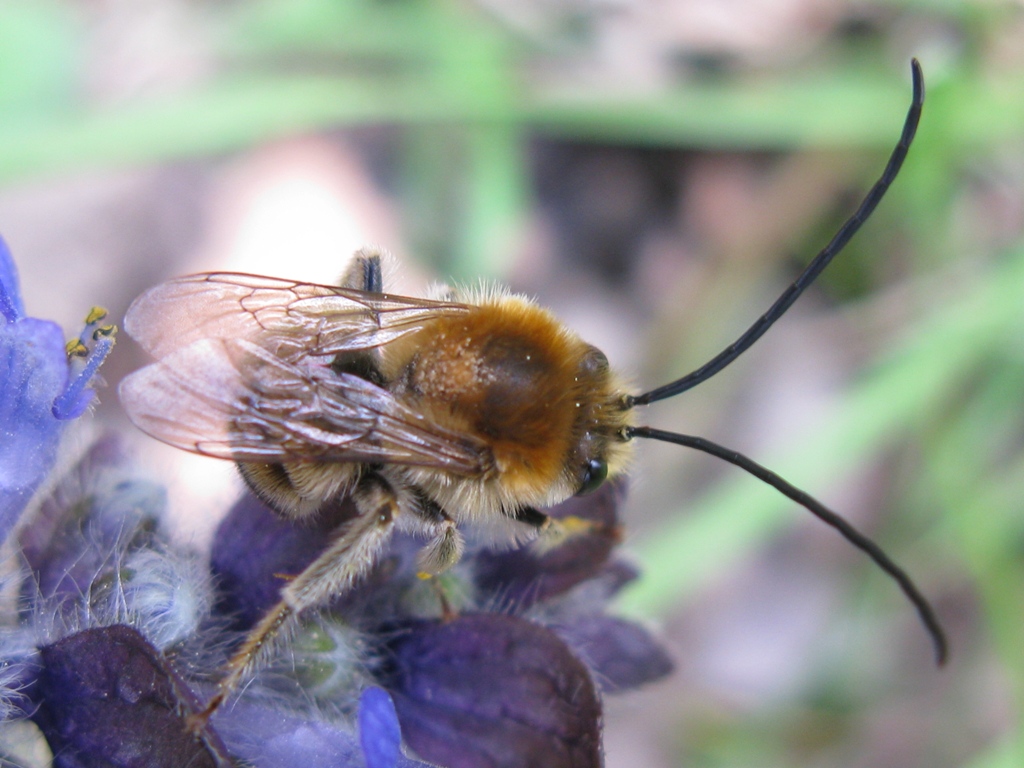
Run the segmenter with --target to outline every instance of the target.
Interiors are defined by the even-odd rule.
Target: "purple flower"
[[[217,531],[212,556],[218,593],[199,557],[172,546],[159,527],[165,498],[158,488],[134,479],[115,440],[106,438],[97,443],[55,488],[18,539],[29,570],[22,583],[22,611],[5,620],[17,628],[0,638],[0,655],[6,659],[0,694],[8,718],[32,718],[49,744],[59,768],[99,765],[227,765],[238,759],[259,767],[403,768],[542,765],[554,768],[589,768],[601,765],[601,694],[658,679],[671,669],[668,658],[643,628],[605,614],[606,601],[636,573],[614,557],[621,486],[613,483],[590,497],[572,500],[550,511],[600,523],[554,550],[524,549],[496,552],[477,544],[440,584],[417,578],[417,541],[400,536],[358,588],[302,621],[248,686],[218,711],[196,738],[189,729],[189,717],[210,695],[229,648],[276,598],[281,585],[323,547],[332,527],[352,513],[344,502],[309,527],[288,524],[248,494],[236,504]]]
[[[99,326],[102,314],[93,310],[77,344],[66,346],[62,330],[55,323],[26,316],[14,263],[6,244],[0,238],[0,544],[7,538],[28,502],[53,465],[65,421],[81,416],[94,396],[88,385],[113,345],[112,326]]]
[[[617,511],[623,496],[623,484],[612,482],[591,496],[572,499],[547,512],[557,517],[574,516],[600,525],[548,552],[529,547],[499,552],[471,546],[464,560],[439,585],[451,601],[458,601],[458,615],[445,617],[438,586],[418,579],[415,557],[419,543],[400,536],[363,583],[303,626],[282,661],[258,676],[253,687],[287,691],[284,678],[302,679],[304,670],[330,668],[334,679],[353,681],[352,664],[391,694],[406,742],[422,759],[451,768],[478,766],[550,766],[554,768],[584,768],[601,765],[601,692],[629,689],[664,676],[672,667],[666,654],[642,627],[604,614],[606,601],[637,574],[631,567],[613,557],[618,538]],[[236,629],[246,631],[277,600],[284,574],[297,573],[319,552],[338,523],[353,513],[347,503],[330,510],[311,526],[297,526],[283,520],[250,495],[240,500],[218,528],[211,563],[222,590],[220,608],[234,616]],[[363,658],[354,660],[338,648],[314,653],[301,639],[313,627],[333,631],[344,648],[362,647]],[[321,706],[339,705],[344,695],[337,687],[305,684],[300,695],[313,696]]]
[[[189,719],[211,692],[210,682],[230,636],[224,614],[212,612],[212,589],[208,571],[194,554],[173,548],[160,528],[165,494],[150,484],[131,478],[117,440],[108,436],[97,442],[42,502],[39,512],[17,538],[27,567],[21,590],[24,610],[3,620],[14,628],[0,637],[0,719],[31,719],[49,744],[59,768],[94,766],[227,766],[241,758],[257,768],[289,768],[294,765],[322,768],[428,768],[401,753],[401,731],[391,696],[365,674],[336,683],[346,698],[332,718],[284,697],[243,697],[225,707],[197,734],[191,733]],[[296,638],[296,647],[312,652],[319,648],[308,631]],[[366,659],[354,652],[353,637],[342,634],[343,650],[361,664]]]

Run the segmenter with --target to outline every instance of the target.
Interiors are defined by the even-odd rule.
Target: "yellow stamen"
[[[104,307],[94,306],[87,315],[85,319],[85,324],[90,325],[101,320],[107,316],[108,312]]]
[[[75,338],[68,341],[65,348],[68,357],[86,357],[88,354],[88,349],[79,339]]]

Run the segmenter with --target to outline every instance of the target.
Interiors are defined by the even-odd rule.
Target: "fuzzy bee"
[[[453,291],[432,300],[385,294],[378,252],[360,250],[339,287],[242,274],[208,273],[174,279],[148,290],[129,308],[124,329],[158,360],[123,380],[120,398],[133,423],[154,437],[187,451],[236,462],[249,488],[278,513],[292,519],[308,518],[329,502],[350,496],[359,514],[342,525],[315,561],[282,588],[280,601],[252,631],[230,662],[218,691],[198,718],[202,723],[224,700],[288,619],[350,588],[370,567],[396,527],[426,539],[418,564],[425,574],[440,574],[459,560],[463,546],[460,525],[503,525],[557,539],[568,531],[540,510],[576,494],[585,494],[623,470],[636,436],[667,441],[712,453],[761,478],[833,526],[897,580],[931,633],[940,663],[947,653],[943,634],[931,608],[906,575],[876,545],[814,499],[746,457],[703,439],[636,425],[636,407],[677,395],[714,375],[746,350],[782,315],[867,219],[898,172],[916,130],[923,101],[923,80],[918,62],[913,62],[914,98],[900,139],[882,175],[853,216],[769,310],[732,345],[690,375],[637,396],[627,392],[602,353],[532,301],[498,290]]]

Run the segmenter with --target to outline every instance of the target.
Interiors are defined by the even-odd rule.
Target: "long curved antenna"
[[[792,485],[788,481],[742,454],[700,437],[669,432],[648,427],[632,427],[625,430],[625,438],[639,437],[658,440],[696,449],[724,460],[746,471],[779,491],[786,496],[804,507],[821,520],[837,530],[849,542],[864,552],[887,574],[896,581],[906,596],[915,607],[933,643],[937,665],[942,666],[948,657],[948,645],[944,631],[931,605],[918,589],[911,579],[878,545],[861,533],[843,518],[830,510],[808,494]]]
[[[853,215],[846,221],[833,238],[815,257],[803,272],[782,294],[765,314],[755,322],[732,344],[699,368],[679,379],[640,395],[625,398],[627,406],[644,405],[677,395],[714,376],[732,362],[757,341],[789,308],[801,294],[842,250],[871,215],[897,175],[905,159],[916,132],[922,111],[924,96],[923,74],[918,59],[912,59],[913,98],[905,121],[900,139],[893,151],[883,172]]]

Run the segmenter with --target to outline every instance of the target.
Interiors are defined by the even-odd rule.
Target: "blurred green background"
[[[651,425],[708,436],[755,457],[856,522],[906,567],[937,606],[954,646],[951,663],[939,672],[912,610],[889,580],[829,530],[737,470],[671,446],[640,446],[627,518],[627,548],[645,572],[619,606],[659,627],[679,664],[671,680],[606,702],[608,767],[1022,766],[1020,697],[1024,691],[1024,155],[1024,10],[1019,2],[926,0],[629,3],[612,1],[218,0],[6,0],[0,4],[0,226],[22,268],[28,310],[74,327],[93,302],[119,314],[142,288],[176,272],[226,268],[329,281],[360,241],[384,244],[417,278],[500,279],[550,305],[645,389],[695,368],[739,335],[833,233],[880,172],[910,103],[909,57],[921,59],[929,90],[920,133],[901,176],[867,227],[785,320],[726,374],[643,415]],[[142,360],[125,338],[106,372],[111,384]],[[121,419],[112,387],[103,393],[100,420]]]

